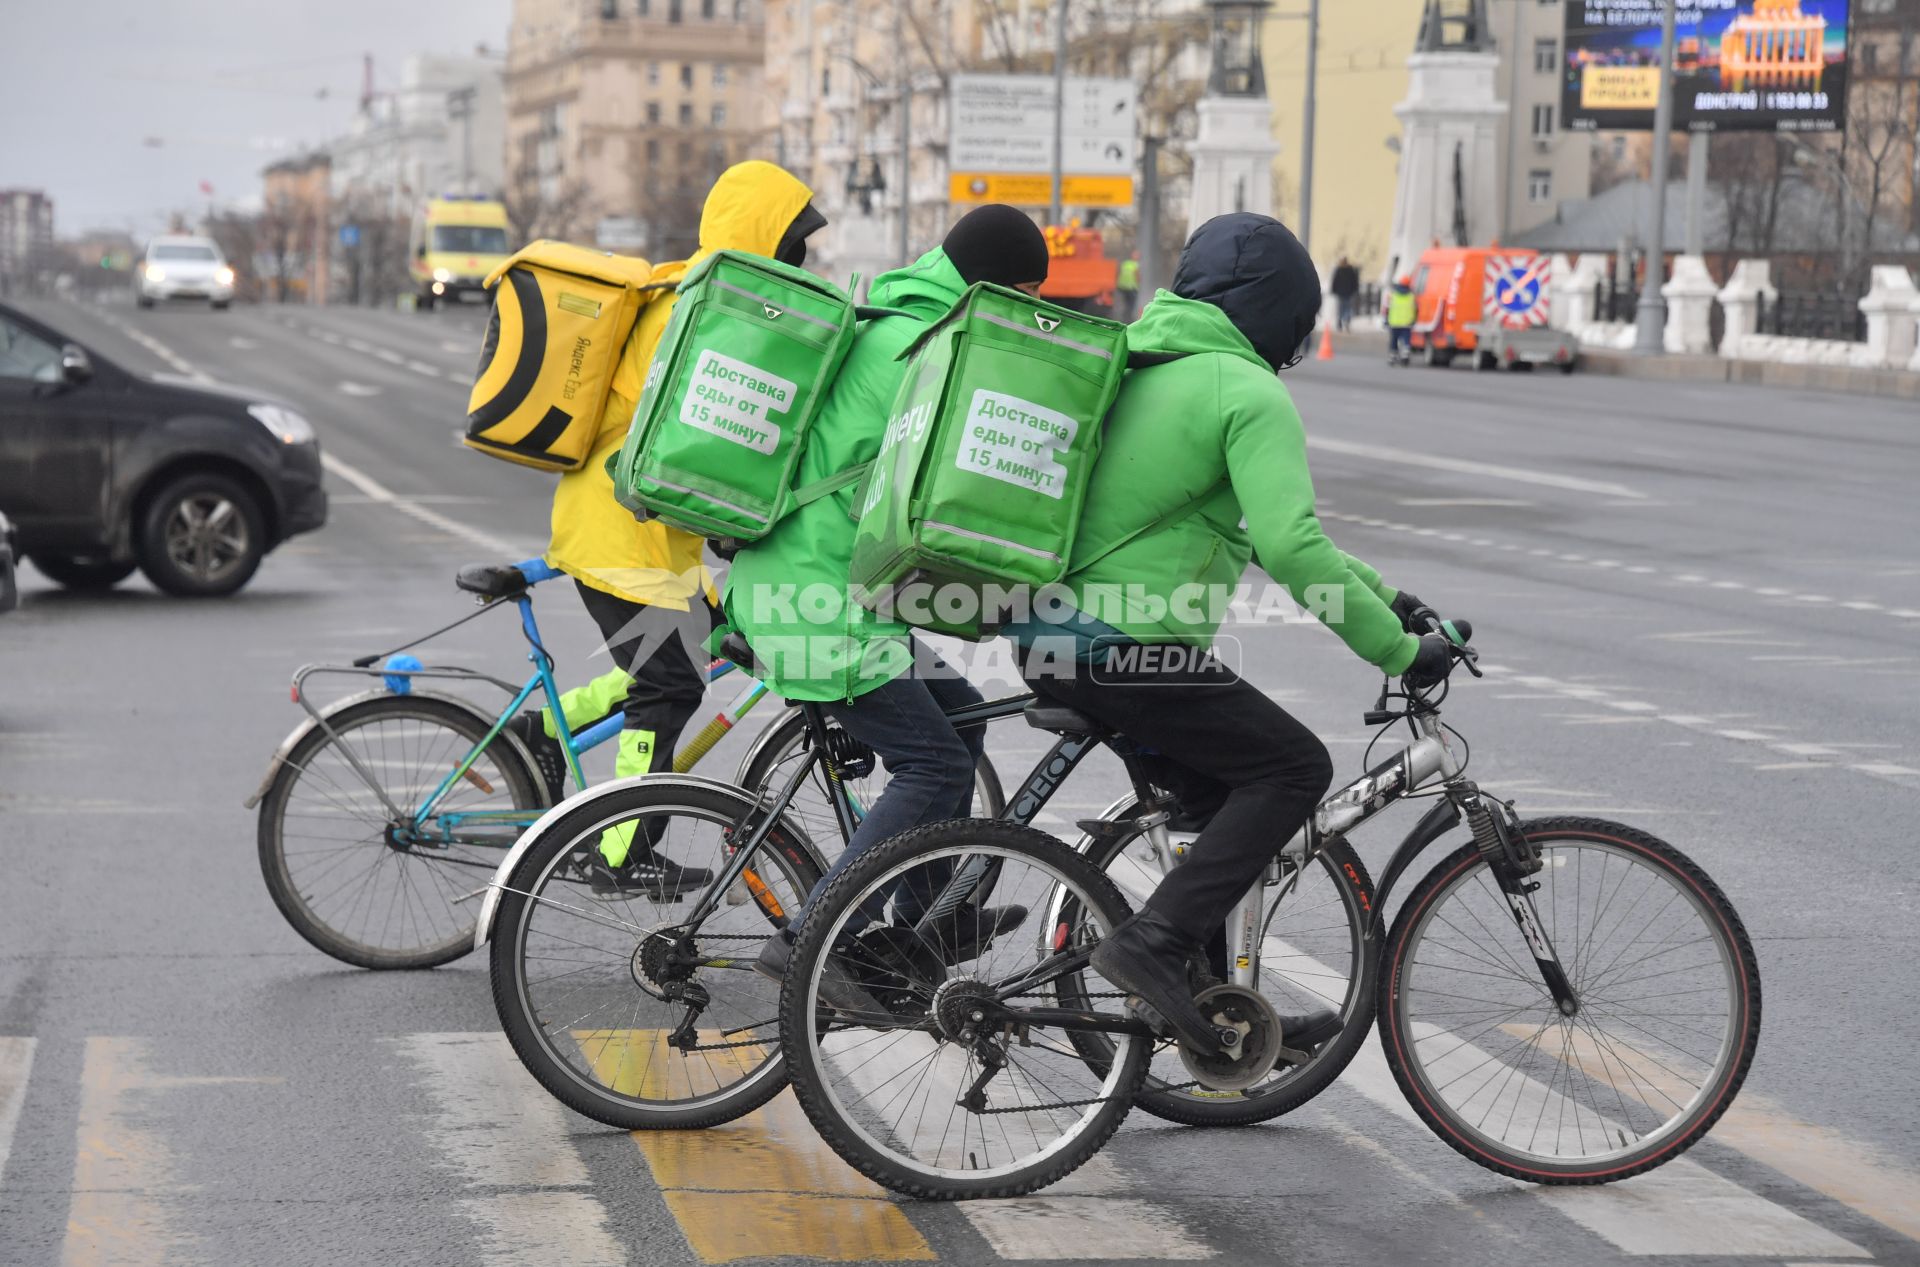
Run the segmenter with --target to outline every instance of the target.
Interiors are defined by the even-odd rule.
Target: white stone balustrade
[[[1912,277],[1905,268],[1896,264],[1872,267],[1869,293],[1858,301],[1858,308],[1867,317],[1866,363],[1872,367],[1907,367],[1916,350],[1916,327],[1915,304],[1920,298]]]
[[[1662,286],[1661,293],[1667,304],[1667,315],[1664,336],[1666,350],[1671,353],[1704,354],[1712,350],[1710,325],[1712,304],[1718,290],[1701,255],[1682,255],[1675,258],[1671,279]]]
[[[1721,356],[1731,359],[1741,358],[1743,345],[1756,333],[1759,306],[1763,299],[1770,304],[1777,301],[1778,292],[1771,282],[1771,264],[1768,260],[1744,259],[1737,263],[1727,283],[1716,295],[1725,313],[1724,332],[1719,351]]]

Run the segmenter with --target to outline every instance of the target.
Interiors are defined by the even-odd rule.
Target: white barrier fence
[[[1769,260],[1741,259],[1725,285],[1716,287],[1701,256],[1677,256],[1671,278],[1661,289],[1668,306],[1664,342],[1668,353],[1712,353],[1711,309],[1717,299],[1726,319],[1717,355],[1732,359],[1920,372],[1920,289],[1906,268],[1896,265],[1874,266],[1868,293],[1857,304],[1868,325],[1865,342],[1788,337],[1757,332],[1761,306],[1778,302]],[[1631,349],[1636,334],[1631,322],[1595,320],[1595,293],[1608,274],[1609,260],[1606,255],[1584,254],[1573,260],[1558,254],[1551,264],[1551,323],[1574,334],[1585,347]]]

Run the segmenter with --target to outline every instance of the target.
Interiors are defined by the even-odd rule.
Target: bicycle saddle
[[[1102,737],[1112,734],[1112,729],[1065,705],[1035,702],[1027,705],[1022,713],[1030,727],[1058,733]]]
[[[526,591],[528,584],[525,574],[512,565],[469,565],[458,572],[455,581],[457,588],[489,599],[515,598]]]

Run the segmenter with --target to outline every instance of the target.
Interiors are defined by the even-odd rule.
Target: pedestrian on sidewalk
[[[1329,289],[1337,303],[1336,328],[1339,332],[1346,332],[1350,330],[1354,304],[1360,288],[1359,274],[1356,267],[1343,255],[1332,272]]]
[[[1405,366],[1410,363],[1410,334],[1416,318],[1417,301],[1412,289],[1412,277],[1403,275],[1392,283],[1386,306],[1386,321],[1389,337],[1389,365]]]

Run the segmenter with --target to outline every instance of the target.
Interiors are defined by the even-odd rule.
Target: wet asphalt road
[[[1308,425],[1323,516],[1337,542],[1439,607],[1473,618],[1490,676],[1458,687],[1447,717],[1472,741],[1474,775],[1530,813],[1584,813],[1633,822],[1692,853],[1736,902],[1757,944],[1766,991],[1763,1041],[1734,1120],[1678,1164],[1611,1189],[1541,1192],[1475,1169],[1411,1120],[1376,1057],[1281,1124],[1224,1134],[1172,1128],[1137,1113],[1080,1186],[1024,1202],[946,1206],[880,1201],[813,1138],[790,1098],[696,1144],[732,1192],[550,1102],[505,1051],[478,958],[430,973],[371,975],[326,960],[288,930],[261,887],[247,796],[297,714],[285,690],[294,666],[375,651],[462,614],[450,575],[462,563],[530,556],[543,545],[549,479],[456,446],[480,316],[238,307],[228,314],[45,303],[33,310],[131,369],[201,372],[285,398],[313,419],[333,467],[330,525],[275,552],[242,596],[208,604],[164,599],[137,577],[106,596],[70,596],[23,568],[24,605],[0,626],[0,1263],[511,1262],[702,1262],[740,1250],[729,1224],[763,1224],[793,1262],[833,1254],[985,1264],[1018,1257],[1332,1263],[1464,1261],[1920,1262],[1920,974],[1916,973],[1914,821],[1920,808],[1920,412],[1910,402],[1599,378],[1398,369],[1351,355],[1289,375]],[[1279,623],[1236,630],[1244,671],[1327,737],[1343,773],[1358,773],[1375,678],[1322,629]],[[519,677],[523,644],[492,617],[433,645],[437,656]],[[564,590],[539,607],[567,677],[600,669],[589,624]],[[1040,825],[1063,833],[1122,788],[1111,762],[1078,773]],[[989,750],[1010,782],[1045,746],[1016,721],[994,733]],[[1357,835],[1376,873],[1413,814],[1403,810]],[[983,683],[1005,668],[991,643],[972,660]],[[880,1227],[856,1252],[835,1228]]]

